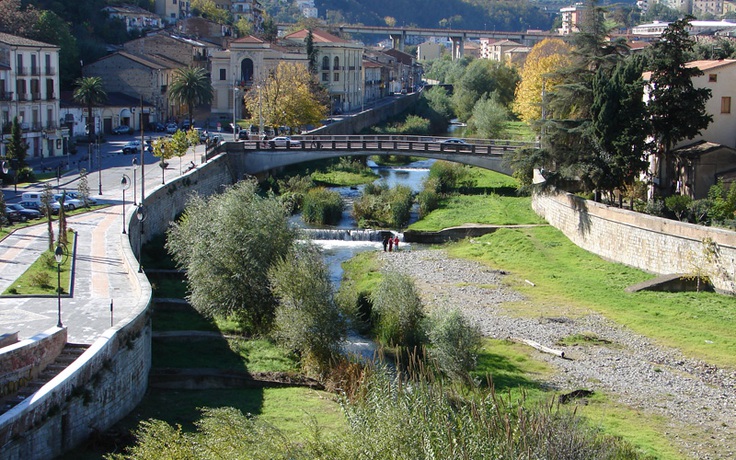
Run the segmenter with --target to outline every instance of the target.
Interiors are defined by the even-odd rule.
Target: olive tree
[[[182,217],[170,228],[166,246],[180,268],[185,269],[190,291],[188,299],[194,308],[209,316],[219,315],[234,318],[245,332],[267,332],[273,323],[276,303],[269,286],[268,273],[273,265],[287,255],[296,237],[296,231],[289,226],[287,212],[274,196],[260,196],[255,181],[243,181],[225,190],[223,194],[205,198],[195,195],[188,204]]]
[[[345,321],[333,298],[333,291],[329,271],[318,248],[311,244],[304,243],[294,246],[288,256],[271,267],[269,275],[273,291],[278,300],[274,325],[274,337],[290,350],[295,352],[300,356],[302,365],[305,370],[320,373],[328,368],[332,360],[339,356],[341,340],[345,337],[346,326]]]

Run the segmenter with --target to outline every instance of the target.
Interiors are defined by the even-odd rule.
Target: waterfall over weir
[[[382,242],[384,235],[389,234],[393,236],[398,235],[400,240],[403,241],[403,234],[384,230],[360,229],[322,229],[306,228],[301,231],[312,240],[334,240],[343,241]]]

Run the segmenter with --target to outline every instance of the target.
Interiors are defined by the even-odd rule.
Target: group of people
[[[383,241],[383,248],[384,252],[391,252],[395,249],[397,252],[399,249],[399,239],[398,235],[393,236],[389,235],[385,235]]]

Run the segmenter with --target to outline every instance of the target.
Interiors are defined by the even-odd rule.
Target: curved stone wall
[[[95,431],[104,431],[130,412],[142,399],[146,392],[151,361],[151,325],[149,315],[151,288],[144,274],[138,273],[137,266],[129,241],[121,234],[121,242],[124,258],[124,266],[138,297],[138,305],[133,314],[105,332],[71,365],[31,396],[0,417],[0,460],[40,460],[51,459],[84,441]]]
[[[736,232],[660,218],[585,200],[570,194],[534,195],[532,205],[535,212],[561,231],[575,244],[606,259],[658,274],[691,274],[697,269],[707,274],[718,292],[736,295],[736,283],[734,278],[736,271]]]

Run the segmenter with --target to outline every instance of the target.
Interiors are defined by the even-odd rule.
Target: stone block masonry
[[[666,219],[613,207],[580,198],[574,195],[561,193],[552,195],[535,195],[531,203],[534,211],[563,233],[576,245],[608,260],[621,263],[649,272],[663,275],[670,274],[694,274],[695,270],[706,274],[718,292],[736,295],[736,232]]]
[[[7,347],[0,349],[0,398],[14,393],[37,377],[41,372],[59,356],[67,340],[67,329],[54,327],[27,340],[21,341]]]

